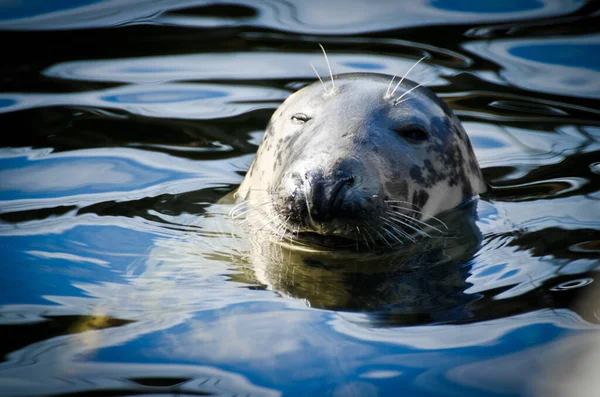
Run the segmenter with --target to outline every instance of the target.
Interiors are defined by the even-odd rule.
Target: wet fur
[[[467,135],[453,112],[432,92],[403,77],[390,93],[392,76],[364,73],[331,76],[331,84],[320,81],[310,85],[290,96],[273,114],[255,158],[237,194],[240,204],[232,213],[238,218],[245,218],[256,229],[267,230],[279,240],[299,240],[303,231],[315,231],[326,236],[340,236],[370,249],[380,246],[391,246],[413,242],[419,237],[429,236],[433,232],[443,232],[444,225],[435,216],[452,209],[485,191],[486,186]],[[289,224],[290,215],[282,204],[281,195],[289,194],[291,174],[298,174],[316,167],[332,175],[347,165],[360,175],[354,190],[373,197],[361,201],[357,219],[335,219],[323,224]],[[426,128],[429,140],[423,144],[413,144],[394,134],[393,129],[412,124]],[[311,116],[310,124],[300,125],[289,122],[295,113],[305,113]]]

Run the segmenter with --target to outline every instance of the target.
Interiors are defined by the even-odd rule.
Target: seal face
[[[335,79],[335,87],[316,82],[291,95],[274,113],[268,125],[256,156],[236,195],[247,206],[250,223],[270,230],[280,237],[328,246],[363,244],[377,246],[414,240],[416,236],[425,235],[428,227],[436,228],[431,221],[436,215],[453,208],[485,191],[486,186],[468,137],[456,116],[433,92],[404,78],[393,96],[389,94],[391,76],[366,73],[339,74]]]

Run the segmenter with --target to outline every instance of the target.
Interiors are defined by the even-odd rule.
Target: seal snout
[[[323,235],[347,235],[355,232],[355,225],[361,225],[376,212],[370,189],[365,186],[364,178],[356,174],[359,163],[354,161],[342,161],[332,168],[314,167],[298,167],[295,172],[288,174],[286,180],[281,181],[279,192],[278,207],[282,217],[290,225],[289,229],[304,232],[311,232]]]
[[[338,216],[344,207],[344,203],[348,190],[354,182],[354,176],[340,171],[335,177],[333,176],[325,177],[322,170],[315,170],[305,173],[303,182],[307,211],[308,220],[314,222],[322,223],[330,220]]]
[[[273,115],[266,130],[256,157],[238,190],[239,195],[247,201],[250,223],[258,230],[270,230],[281,240],[286,236],[295,241],[337,246],[341,240],[355,247],[361,244],[371,247],[416,241],[415,237],[428,235],[424,228],[430,227],[429,220],[470,200],[487,189],[467,134],[452,110],[430,90],[403,77],[396,82],[395,77],[369,73],[353,73],[336,76],[337,95],[323,95],[323,87],[319,81],[304,88],[288,98]]]
[[[335,173],[327,174],[320,168],[300,172],[295,172],[288,176],[288,180],[283,183],[279,195],[279,205],[284,211],[284,215],[290,223],[298,224],[302,229],[322,230],[325,225],[339,218],[350,216],[352,204],[350,196],[355,182],[355,177],[350,173],[339,170]]]

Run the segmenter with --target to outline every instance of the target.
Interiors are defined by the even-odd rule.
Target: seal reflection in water
[[[262,247],[263,259],[277,257],[276,253],[286,250],[288,257],[295,256],[294,263],[303,262],[307,270],[316,260],[323,268],[343,257],[354,265],[354,272],[385,272],[418,258],[422,262],[422,254],[448,245],[448,234],[455,231],[441,219],[458,207],[464,206],[487,189],[468,137],[456,116],[433,92],[405,78],[395,81],[391,76],[368,73],[352,73],[333,76],[327,84],[322,81],[311,84],[292,95],[275,111],[267,127],[256,156],[236,194],[239,203],[232,212],[233,218],[244,218],[253,237],[261,245],[268,240],[271,248]],[[293,264],[280,255],[282,262],[278,270],[265,270],[265,274],[280,273]],[[467,244],[460,257],[467,251],[472,252],[474,244]],[[480,236],[472,236],[476,244]]]

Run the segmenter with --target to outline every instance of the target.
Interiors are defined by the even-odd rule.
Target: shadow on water
[[[275,243],[264,244],[267,238],[260,239],[258,248],[252,246],[245,260],[248,271],[233,277],[234,281],[261,284],[283,295],[305,300],[310,307],[333,310],[359,311],[369,315],[371,326],[438,324],[447,323],[456,324],[483,321],[549,308],[556,309],[566,308],[574,310],[589,323],[598,323],[596,302],[591,301],[586,306],[578,302],[576,310],[572,304],[577,296],[588,291],[588,287],[594,280],[594,273],[580,273],[575,276],[556,274],[527,291],[516,296],[500,300],[494,298],[515,285],[500,287],[476,293],[466,293],[473,284],[467,280],[471,275],[471,266],[477,259],[473,256],[480,250],[483,237],[477,224],[476,202],[442,217],[450,231],[429,241],[421,241],[416,245],[371,254],[346,252],[305,252],[282,247]],[[506,249],[526,252],[533,257],[551,256],[558,260],[596,262],[598,250],[599,231],[592,229],[573,231],[565,238],[566,231],[559,228],[549,228],[530,233],[517,230],[500,235],[492,236],[483,243],[492,245],[495,240],[503,240]],[[490,275],[506,266],[499,264],[487,267],[485,271]]]
[[[483,2],[440,1],[400,3],[392,1],[314,2],[233,1],[226,4],[186,0],[167,2],[103,0],[96,1],[12,2],[0,5],[0,33],[7,55],[0,66],[0,250],[3,262],[0,271],[0,396],[164,394],[199,395],[398,395],[524,395],[584,395],[592,391],[600,314],[597,276],[600,263],[600,60],[597,5],[593,2],[558,0]],[[475,204],[448,215],[449,233],[391,253],[366,255],[299,252],[244,235],[244,229],[227,217],[233,205],[222,198],[237,188],[255,153],[272,112],[291,93],[316,79],[310,63],[326,74],[317,43],[325,45],[335,72],[371,72],[402,75],[421,57],[427,57],[409,76],[434,90],[460,116],[491,190]]]

